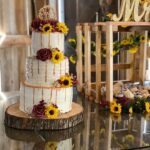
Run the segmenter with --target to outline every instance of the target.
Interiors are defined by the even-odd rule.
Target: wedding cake
[[[52,8],[48,6],[46,6],[40,9],[38,17],[33,21],[31,26],[32,28],[32,39],[31,46],[32,56],[26,58],[25,81],[22,82],[20,92],[20,110],[29,114],[32,114],[38,117],[44,117],[53,118],[57,117],[58,112],[63,113],[69,112],[72,108],[73,90],[72,85],[73,87],[74,80],[73,76],[69,75],[69,62],[68,58],[64,54],[64,37],[68,32],[67,26],[63,23],[58,22],[55,14]]]

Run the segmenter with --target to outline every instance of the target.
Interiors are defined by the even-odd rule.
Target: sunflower
[[[52,56],[51,61],[55,64],[59,64],[64,58],[64,54],[58,50],[56,49],[55,48],[52,52]]]
[[[145,109],[147,113],[150,113],[150,103],[149,102],[145,102]]]
[[[146,42],[145,37],[145,35],[141,35],[140,38],[140,42]]]
[[[132,48],[128,49],[128,52],[132,54],[136,53],[138,51],[138,47],[136,46],[134,47],[130,47]]]
[[[69,41],[67,42],[71,43],[75,43],[76,45],[76,40],[74,38],[71,38],[67,40]]]
[[[112,20],[113,13],[112,15],[112,13],[108,13],[106,16],[107,17],[111,20]]]
[[[57,142],[47,142],[45,145],[45,150],[56,150],[57,148]]]
[[[66,27],[65,23],[57,23],[57,27],[60,32],[67,34],[69,30],[67,26]]]
[[[128,40],[129,44],[133,44],[134,41],[132,37],[129,37]]]
[[[113,56],[114,56],[119,53],[119,49],[117,50],[113,50]]]
[[[129,41],[126,39],[125,39],[121,41],[121,45],[125,45],[124,46],[129,44]]]
[[[60,79],[60,82],[62,86],[68,88],[66,87],[71,87],[73,85],[73,81],[71,76],[67,75],[64,76],[63,75]]]
[[[69,59],[71,63],[75,64],[76,62],[76,58],[74,56],[70,56]]]
[[[59,112],[58,108],[54,105],[50,104],[52,105],[47,106],[45,112],[46,117],[50,119],[54,119],[58,117],[59,113]]]
[[[129,113],[132,114],[133,114],[133,108],[131,106],[129,109]]]
[[[146,1],[147,3],[147,0],[146,0],[141,0],[139,1],[142,6]]]
[[[115,101],[115,103],[111,103],[110,109],[111,113],[120,114],[122,110],[121,109],[121,105],[116,103]]]
[[[50,24],[46,24],[44,25],[43,25],[41,29],[43,32],[43,33],[47,33],[52,32],[53,28]]]

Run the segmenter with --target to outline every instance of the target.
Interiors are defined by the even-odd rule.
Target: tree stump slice
[[[72,104],[72,109],[70,112],[62,114],[57,118],[55,119],[40,118],[30,117],[32,116],[19,110],[19,104],[17,103],[8,107],[5,113],[5,124],[6,126],[18,129],[31,130],[58,130],[70,128],[75,126],[83,121],[83,108],[79,104],[75,103]]]

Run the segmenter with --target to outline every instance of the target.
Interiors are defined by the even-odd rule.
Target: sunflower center
[[[55,114],[54,113],[54,110],[50,110],[49,113],[51,115]]]
[[[114,110],[117,111],[118,111],[118,107],[115,107]]]
[[[64,80],[63,83],[64,85],[68,85],[69,83],[69,81],[68,80]]]
[[[45,26],[45,31],[47,31],[51,28],[48,26],[46,28]]]
[[[59,55],[57,54],[55,57],[56,61],[57,60],[59,59]]]

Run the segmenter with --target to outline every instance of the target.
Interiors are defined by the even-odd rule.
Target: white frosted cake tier
[[[37,51],[42,48],[57,48],[62,52],[64,52],[64,33],[61,33],[57,32],[45,34],[46,33],[37,32],[33,31],[32,34],[32,43],[31,41],[32,45],[31,43],[32,56],[36,56]]]
[[[69,62],[68,58],[66,58],[61,62],[59,64],[55,64],[50,60],[44,61],[38,60],[34,57],[28,57],[26,60],[26,81],[32,84],[41,85],[51,85],[62,76],[69,73]]]
[[[21,84],[20,95],[20,110],[22,111],[30,114],[32,111],[34,105],[39,104],[40,101],[43,100],[48,104],[52,104],[50,103],[56,104],[60,112],[63,113],[69,112],[72,108],[73,90],[73,88],[72,87],[66,88],[59,88],[44,86],[40,86],[32,85],[26,82],[23,84]]]

